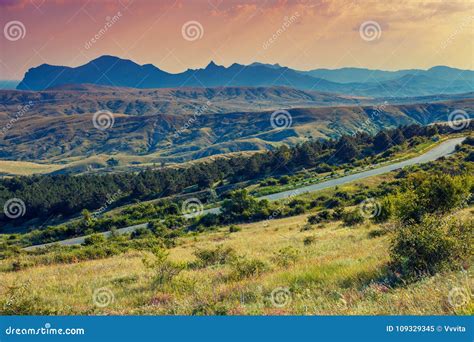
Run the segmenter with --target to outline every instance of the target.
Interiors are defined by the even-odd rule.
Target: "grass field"
[[[300,231],[306,222],[306,215],[241,225],[241,231],[230,233],[227,226],[216,231],[180,238],[176,247],[170,249],[169,260],[181,263],[195,261],[194,251],[211,250],[217,246],[230,247],[247,261],[258,260],[263,263],[260,272],[254,272],[249,276],[235,277],[235,267],[230,262],[198,268],[187,268],[163,285],[153,285],[154,271],[144,266],[142,259],[152,253],[135,252],[100,260],[37,267],[1,274],[0,295],[4,310],[11,309],[20,314],[185,314],[265,314],[331,315],[380,314],[473,314],[474,310],[472,300],[454,307],[447,298],[457,289],[472,294],[472,284],[465,273],[448,273],[426,278],[414,283],[392,288],[385,280],[385,267],[389,259],[388,250],[390,234],[379,234],[389,226],[376,226],[370,223],[350,228],[336,222],[313,226],[314,230]],[[284,247],[297,252],[285,265],[278,256]],[[464,209],[461,216],[467,216],[473,213]]]

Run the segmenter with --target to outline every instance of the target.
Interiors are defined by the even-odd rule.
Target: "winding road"
[[[314,192],[348,183],[370,177],[386,173],[408,166],[430,162],[447,155],[451,154],[455,149],[456,145],[460,144],[465,138],[461,137],[447,140],[443,142],[421,155],[410,159],[380,167],[376,167],[372,169],[311,185],[306,186],[299,188],[272,194],[260,197],[257,199],[265,199],[273,201],[295,196],[305,193]],[[45,247],[53,244],[68,245],[73,245],[82,244],[87,236],[83,236],[50,243],[37,245],[26,247],[25,250],[32,250],[38,248]],[[135,225],[123,228],[117,229],[117,233],[122,234],[130,232],[142,227],[146,227],[147,223]],[[217,214],[220,212],[220,207],[203,210],[202,214],[212,213]],[[110,236],[111,232],[100,233],[106,236]],[[195,216],[192,214],[188,214],[184,217],[190,217]]]

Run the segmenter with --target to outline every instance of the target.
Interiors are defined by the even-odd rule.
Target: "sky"
[[[205,67],[212,59],[216,64],[228,66],[233,63],[248,64],[253,62],[276,63],[300,70],[321,68],[360,67],[374,69],[392,70],[418,68],[425,69],[438,65],[446,65],[463,69],[474,69],[474,0],[446,1],[388,0],[384,1],[300,0],[239,0],[0,0],[0,75],[0,79],[21,79],[28,69],[44,63],[55,65],[78,66],[102,55],[112,55],[132,60],[140,64],[153,64],[163,70],[175,73]]]

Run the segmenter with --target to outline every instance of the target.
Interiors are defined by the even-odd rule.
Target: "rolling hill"
[[[272,119],[273,110],[244,110],[226,113],[214,113],[206,108],[197,114],[180,115],[164,113],[138,105],[143,110],[132,110],[132,105],[120,102],[117,106],[106,107],[113,113],[114,125],[106,130],[96,129],[93,124],[93,113],[110,100],[105,96],[95,93],[91,96],[85,95],[81,102],[75,101],[73,96],[65,91],[53,94],[70,98],[63,107],[57,104],[52,105],[47,100],[48,93],[28,92],[9,93],[8,107],[16,108],[18,97],[27,102],[28,95],[44,97],[45,102],[38,102],[6,131],[0,141],[0,158],[21,161],[51,161],[57,163],[66,163],[99,155],[115,156],[120,159],[124,156],[136,156],[130,163],[150,162],[180,162],[225,153],[268,149],[283,143],[294,144],[308,139],[331,138],[360,131],[374,133],[381,129],[416,123],[425,125],[438,121],[446,121],[450,112],[459,108],[469,113],[474,112],[474,99],[464,99],[427,103],[374,106],[362,105],[349,105],[330,107],[302,108],[292,108],[281,118],[289,120],[286,126],[279,128]],[[296,91],[285,94],[292,99],[301,97],[306,101],[307,94]],[[3,126],[7,123],[11,114],[4,107],[1,119]],[[269,96],[277,94],[281,89],[273,89],[265,93]],[[177,97],[176,90],[165,90],[169,96],[171,91]],[[225,90],[233,94],[238,90],[230,88]],[[234,104],[243,100],[239,97],[235,97]],[[181,93],[185,97],[191,96],[189,92]],[[203,93],[196,93],[196,97],[202,97]],[[247,89],[246,95],[253,92]],[[132,102],[137,100],[132,96]]]

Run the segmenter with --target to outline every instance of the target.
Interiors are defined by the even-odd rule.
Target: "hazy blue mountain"
[[[383,82],[400,78],[409,75],[424,76],[442,80],[462,80],[474,82],[474,71],[470,70],[464,70],[443,66],[436,66],[427,70],[415,69],[410,69],[394,71],[374,70],[362,68],[319,69],[307,71],[302,71],[302,73],[308,75],[328,80],[333,82],[344,83],[362,83]]]
[[[15,80],[0,80],[0,89],[6,90],[11,89],[16,89],[16,88],[20,82],[21,81]]]
[[[391,97],[462,93],[474,91],[474,71],[467,71],[441,66],[435,67],[428,70],[414,70],[388,71],[348,68],[333,70],[321,69],[305,72],[295,70],[275,64],[254,63],[248,66],[235,63],[226,68],[211,62],[203,69],[189,69],[181,73],[174,74],[163,71],[151,64],[140,65],[132,61],[112,56],[102,56],[84,65],[77,67],[54,66],[46,64],[30,69],[18,86],[18,90],[42,90],[68,84],[89,84],[136,88],[220,87],[237,87],[241,86],[252,87],[284,86],[299,89],[362,96],[380,96]]]
[[[333,82],[344,83],[351,83],[358,82],[356,83],[377,82],[375,81],[381,82],[394,79],[419,71],[415,69],[409,70],[392,71],[374,70],[362,68],[344,67],[346,68],[334,69],[318,69],[301,72],[304,74],[328,80]]]

